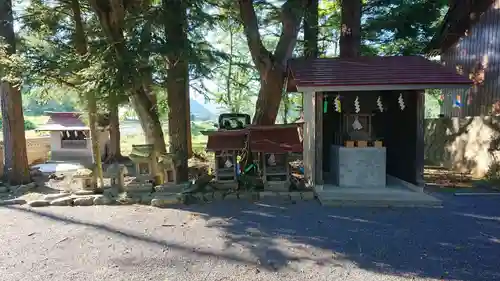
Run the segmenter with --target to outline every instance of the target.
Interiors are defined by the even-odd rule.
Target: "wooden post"
[[[314,158],[315,164],[315,184],[323,184],[323,159],[324,155],[323,146],[323,107],[324,97],[323,93],[316,92],[315,95],[315,105],[314,110],[315,114],[315,160]],[[330,157],[327,154],[326,157]]]
[[[306,185],[314,186],[315,181],[316,147],[316,143],[315,139],[316,135],[315,131],[316,125],[315,111],[316,105],[316,92],[304,92],[303,95],[304,104],[303,105],[304,125],[303,134],[303,153],[304,175]]]

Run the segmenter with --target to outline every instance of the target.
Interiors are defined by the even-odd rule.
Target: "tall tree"
[[[362,4],[362,0],[342,0],[341,5],[341,15],[340,38],[339,42],[340,52],[340,57],[342,58],[355,57],[359,56],[360,52],[361,44],[361,20]]]
[[[120,0],[101,1],[93,0],[89,0],[90,4],[96,15],[111,47],[114,51],[116,55],[118,67],[123,75],[123,81],[128,87],[131,93],[130,98],[139,117],[148,142],[154,145],[156,151],[160,153],[165,153],[166,149],[163,132],[159,118],[155,100],[152,96],[150,90],[150,72],[143,71],[142,61],[138,61],[137,54],[132,54],[125,44],[129,43],[125,37],[125,17],[128,11],[134,11],[134,9],[142,10],[144,4],[149,8],[149,1],[141,2],[131,2]],[[146,41],[150,40],[147,37]]]
[[[259,73],[260,77],[260,87],[253,123],[258,124],[267,125],[274,124],[277,116],[281,100],[285,74],[286,63],[291,56],[297,41],[298,32],[307,0],[288,0],[281,6],[280,17],[282,25],[279,40],[273,53],[264,46],[259,29],[259,24],[254,5],[253,0],[238,0],[239,5],[240,16],[244,26],[244,29],[253,62]]]
[[[319,0],[308,0],[306,11],[304,18],[304,57],[310,57],[315,58],[319,56],[318,40],[319,32],[319,21],[318,23],[319,15]]]
[[[184,182],[188,180],[188,164],[190,137],[189,91],[189,53],[187,12],[188,4],[183,0],[163,0],[163,10],[165,13],[164,22],[166,41],[169,45],[166,57],[167,59],[167,78],[166,82],[168,97],[168,115],[170,151],[176,154],[175,169],[176,177],[176,181],[180,182]]]
[[[2,78],[0,87],[1,105],[2,110],[5,160],[5,174],[11,184],[21,184],[31,182],[28,166],[25,132],[24,127],[24,117],[22,107],[22,96],[18,85],[14,84],[16,81],[7,81]],[[11,55],[16,53],[16,43],[13,25],[13,13],[11,0],[0,0],[0,39],[4,44],[6,55]]]
[[[86,96],[86,100],[88,107],[89,125],[92,147],[93,157],[93,161],[96,166],[93,176],[99,179],[101,188],[104,186],[100,147],[98,137],[98,131],[97,103],[94,90],[90,89],[90,90],[85,91]],[[87,38],[86,37],[85,32],[79,0],[71,0],[71,4],[70,4],[74,26],[74,30],[73,41],[76,52],[82,58],[88,54]]]
[[[110,91],[108,99],[109,125],[110,140],[108,160],[112,162],[119,161],[122,159],[120,140],[121,142],[121,136],[119,128],[120,123],[119,118],[119,105],[118,96],[115,91]]]

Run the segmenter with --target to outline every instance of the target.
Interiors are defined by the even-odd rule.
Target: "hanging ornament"
[[[406,106],[404,102],[404,100],[401,92],[400,94],[398,100],[399,105],[401,110],[404,110]]]
[[[355,110],[356,113],[359,113],[360,111],[360,107],[359,100],[358,96],[357,96],[354,102]]]
[[[377,106],[380,112],[383,112],[384,109],[383,106],[381,99],[381,98],[382,97],[378,96],[377,101]]]
[[[341,111],[341,106],[340,97],[338,94],[335,99],[334,105],[335,107],[335,111],[340,113]]]
[[[352,125],[353,129],[357,131],[362,129],[363,127],[361,123],[359,121],[358,116],[355,116],[355,119]]]
[[[456,95],[456,97],[454,101],[453,107],[457,107],[458,108],[462,106],[461,100],[461,96],[460,95]]]
[[[225,164],[226,168],[230,168],[234,165],[233,164],[229,157],[228,157],[226,161],[225,160]]]
[[[441,94],[438,100],[438,103],[441,107],[444,103],[445,98],[444,94]]]
[[[328,103],[329,102],[325,99],[323,103],[323,113],[327,113]]]
[[[276,162],[275,155],[273,154],[271,154],[268,159],[268,161],[267,161],[269,166],[276,166]]]

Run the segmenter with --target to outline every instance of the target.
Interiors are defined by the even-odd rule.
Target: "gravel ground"
[[[500,196],[459,198],[448,195],[438,195],[445,200],[445,209],[399,209],[335,208],[321,207],[317,202],[299,202],[295,204],[280,204],[272,201],[254,204],[240,201],[225,201],[202,206],[181,206],[175,209],[160,209],[143,206],[52,207],[33,209],[28,208],[0,207],[0,280],[59,280],[63,281],[100,280],[219,280],[283,280],[292,281],[315,280],[489,280],[500,280]]]

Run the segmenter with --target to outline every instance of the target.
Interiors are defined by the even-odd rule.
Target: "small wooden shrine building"
[[[288,64],[287,88],[289,92],[302,92],[304,96],[304,122],[303,145],[305,177],[309,185],[322,188],[326,186],[378,187],[387,185],[386,174],[417,186],[423,184],[424,152],[424,89],[466,88],[471,86],[472,81],[437,63],[418,56],[395,56],[393,57],[362,57],[346,59],[334,58],[302,59],[292,59]]]
[[[55,161],[71,161],[85,163],[92,163],[92,146],[90,136],[90,129],[81,119],[81,113],[75,112],[45,112],[49,117],[48,121],[37,129],[39,131],[45,131],[50,133],[50,139],[51,153],[50,160]],[[109,132],[107,126],[100,126],[98,135],[101,153],[102,156],[105,156],[106,146],[109,142]]]

